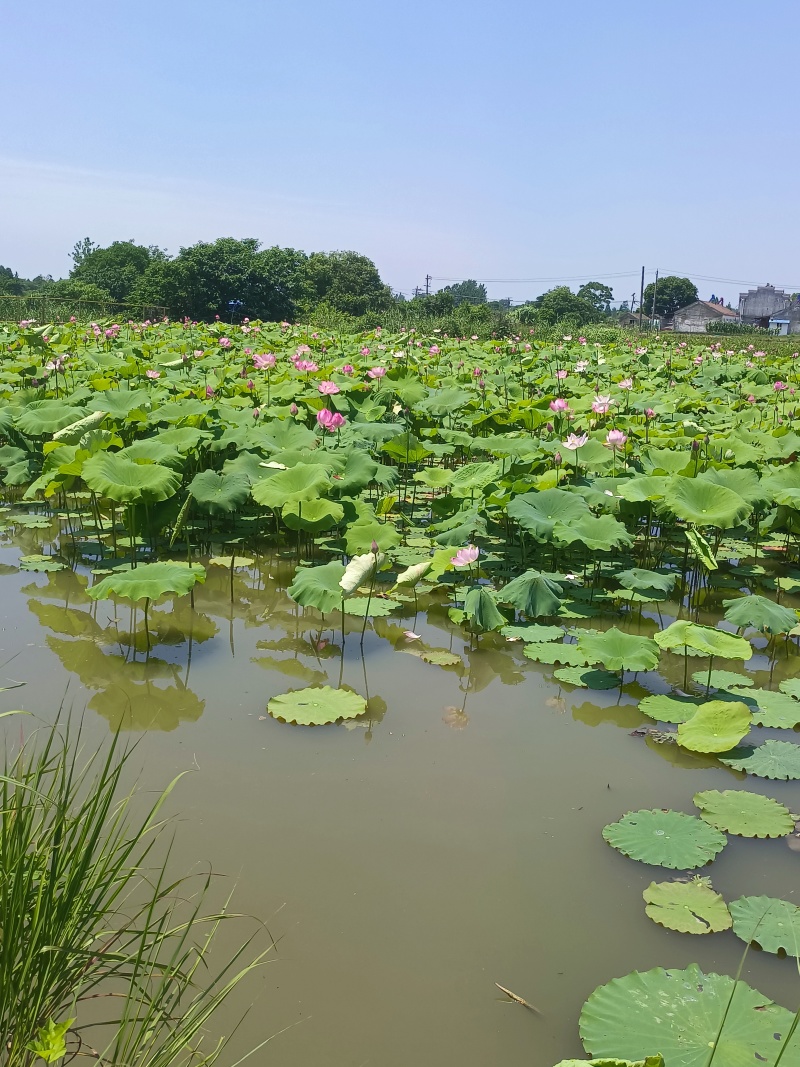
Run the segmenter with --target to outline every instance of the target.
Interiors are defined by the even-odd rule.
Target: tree
[[[579,288],[577,292],[577,296],[582,299],[587,300],[599,313],[608,314],[610,311],[610,306],[613,299],[613,292],[611,288],[601,283],[595,281],[586,283]]]
[[[71,279],[96,286],[108,292],[115,301],[125,302],[151,262],[166,260],[166,254],[157,248],[137,245],[132,241],[116,241],[104,249],[94,245],[87,238],[76,246],[72,256],[76,264],[70,274]]]
[[[467,304],[476,305],[487,303],[487,290],[485,285],[473,279],[468,279],[461,282],[445,287],[442,291],[450,293],[456,306],[463,303]]]
[[[654,282],[645,287],[643,297],[643,306],[645,313],[649,315],[653,315],[653,299],[655,293],[655,313],[661,315],[673,315],[677,310],[695,302],[698,298],[698,291],[691,279],[675,276],[667,276],[658,280],[657,293]]]
[[[535,310],[534,315],[536,322],[549,326],[566,319],[577,327],[602,319],[602,313],[588,300],[574,293],[566,286],[559,286],[542,294],[534,303]]]
[[[0,295],[22,295],[24,291],[24,280],[19,278],[18,274],[9,268],[4,266],[0,266]]]
[[[323,302],[336,310],[356,316],[364,315],[369,311],[383,310],[392,305],[391,289],[382,282],[377,267],[369,258],[352,251],[314,252],[306,261],[306,276],[308,291],[307,302],[310,309]]]
[[[54,281],[50,281],[42,287],[42,293],[48,297],[67,300],[98,304],[114,303],[114,297],[106,290],[93,283],[71,278]],[[88,309],[89,314],[100,314],[99,309],[95,311]]]
[[[221,238],[213,242],[201,242],[181,249],[173,260],[160,259],[152,260],[128,298],[133,302],[166,306],[175,315],[187,315],[194,320],[213,320],[217,314],[222,320],[231,317],[231,303],[237,302],[236,315],[273,321],[294,319],[300,303],[307,292],[306,255],[294,249],[274,247],[261,249],[258,239]]]

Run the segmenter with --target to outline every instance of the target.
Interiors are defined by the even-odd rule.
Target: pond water
[[[266,922],[279,947],[273,959],[215,1020],[215,1030],[228,1028],[253,1001],[232,1045],[240,1053],[275,1033],[273,1041],[250,1061],[283,1067],[550,1066],[563,1057],[582,1055],[576,1027],[581,1005],[596,985],[633,970],[698,962],[703,969],[735,974],[744,946],[731,932],[696,938],[666,931],[645,917],[642,889],[673,874],[628,860],[604,844],[601,829],[630,809],[661,807],[693,812],[692,795],[700,789],[736,787],[744,776],[631,731],[650,721],[636,708],[639,697],[667,686],[654,674],[605,693],[558,685],[551,668],[525,659],[521,645],[490,634],[474,647],[448,618],[443,597],[371,622],[360,645],[361,619],[347,622],[345,639],[287,597],[292,560],[266,556],[234,574],[213,565],[190,599],[157,607],[150,612],[150,652],[145,647],[140,611],[132,639],[130,609],[87,597],[88,570],[29,573],[18,570],[19,555],[40,551],[58,531],[18,528],[0,546],[1,684],[22,681],[26,687],[0,694],[0,710],[20,707],[51,719],[62,705],[84,715],[86,744],[97,744],[116,726],[141,737],[138,754],[145,786],[160,789],[179,771],[190,769],[170,801],[178,826],[173,856],[178,871],[212,866],[235,891],[235,909]],[[733,838],[708,873],[725,899],[759,893],[796,899],[800,856],[785,840],[752,841]],[[324,682],[349,686],[370,700],[367,720],[312,729],[287,725],[267,716],[267,703],[276,693]],[[751,950],[743,978],[789,1008],[800,999],[795,962]],[[409,627],[429,646],[453,650],[464,666],[442,669],[410,654]],[[800,809],[798,784],[748,779],[748,787]],[[506,1000],[497,981],[539,1008],[538,1015]],[[780,662],[772,682],[795,672],[791,658]],[[649,635],[656,627],[645,613],[632,629]],[[757,685],[768,683],[764,669],[753,673]],[[747,667],[765,668],[765,657],[755,657]],[[664,624],[678,611],[665,603]]]

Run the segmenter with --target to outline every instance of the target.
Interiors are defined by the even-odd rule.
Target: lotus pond
[[[89,740],[119,729],[139,735],[144,777],[154,787],[192,766],[172,802],[180,814],[179,859],[186,868],[207,862],[236,881],[236,908],[267,922],[279,954],[251,986],[254,1007],[233,1039],[243,1050],[279,1033],[259,1058],[282,1065],[551,1064],[586,1055],[689,1067],[800,1063],[791,1021],[800,998],[798,880],[800,665],[800,438],[795,429],[796,354],[657,341],[645,347],[471,340],[409,335],[318,335],[284,324],[11,325],[0,329],[0,548],[4,678],[3,706],[53,716],[61,706],[83,711]],[[3,720],[11,744],[22,720]]]

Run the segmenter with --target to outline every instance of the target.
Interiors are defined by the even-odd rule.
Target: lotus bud
[[[698,451],[700,447],[700,443],[696,440],[692,440],[692,451]]]
[[[554,431],[554,427],[552,423],[548,422],[546,425],[546,428],[547,432],[551,433]]]
[[[554,462],[556,466],[560,466],[562,462],[562,457],[561,453],[557,451],[554,455]]]
[[[295,417],[298,413],[298,408],[295,402],[290,405],[290,414]]]
[[[371,550],[373,554],[377,555],[379,551],[379,547],[376,541],[373,539],[371,543]]]

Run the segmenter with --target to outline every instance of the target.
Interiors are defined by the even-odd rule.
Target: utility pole
[[[657,314],[656,306],[657,290],[659,274],[658,268],[656,270],[654,288],[653,298],[653,302],[651,310],[651,325],[653,320]]]
[[[426,274],[425,281],[425,292],[426,296],[430,295],[430,284],[432,280],[431,276],[428,274]]]
[[[413,297],[416,298],[420,296],[421,294],[421,290],[419,286],[415,286],[414,290],[413,291]]]
[[[641,333],[642,327],[643,299],[644,285],[645,268],[643,265],[641,273],[640,296],[639,321],[639,329]]]
[[[632,296],[630,305],[630,309],[631,313],[633,313],[635,309],[635,290],[632,294]]]

